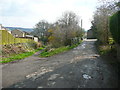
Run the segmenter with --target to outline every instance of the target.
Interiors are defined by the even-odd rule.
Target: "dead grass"
[[[1,50],[2,54],[2,57],[7,57],[17,54],[25,53],[26,52],[30,52],[38,48],[36,46],[38,45],[35,43],[23,43],[25,44],[20,44],[8,45],[4,45],[2,48],[2,52]],[[35,44],[36,44],[36,45],[35,46]]]

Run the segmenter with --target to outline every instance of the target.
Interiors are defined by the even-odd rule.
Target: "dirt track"
[[[47,58],[40,58],[36,55],[31,56],[23,60],[11,64],[7,64],[2,66],[3,87],[18,88],[24,88],[22,87],[29,88],[74,88],[111,88],[118,87],[118,77],[117,70],[116,70],[102,59],[97,52],[94,45],[95,41],[96,40],[87,40],[82,43],[82,44],[75,48],[69,51],[61,53],[51,57]]]

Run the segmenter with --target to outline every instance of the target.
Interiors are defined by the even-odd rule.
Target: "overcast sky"
[[[79,17],[83,19],[83,29],[84,27],[87,31],[90,28],[91,24],[90,22],[92,18],[93,12],[95,11],[96,3],[97,5],[97,0],[0,0],[0,24],[2,24],[4,26],[20,27],[33,28],[37,22],[38,23],[41,20],[45,20],[49,22],[55,22],[60,16],[61,18],[62,13],[66,11],[72,11],[76,13]]]

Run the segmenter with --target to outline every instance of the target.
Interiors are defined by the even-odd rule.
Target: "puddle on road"
[[[84,48],[85,48],[85,44],[80,45]]]
[[[80,52],[76,51],[73,51],[74,54],[78,54]]]
[[[73,49],[76,50],[84,49],[86,44],[82,44],[82,45],[75,48]]]
[[[48,86],[52,86],[56,84],[56,82],[51,82],[47,83]]]
[[[83,74],[83,78],[86,79],[91,79],[91,76],[87,75],[88,74]]]
[[[60,78],[62,79],[65,78],[61,76]]]
[[[38,86],[37,88],[44,88],[42,86]]]

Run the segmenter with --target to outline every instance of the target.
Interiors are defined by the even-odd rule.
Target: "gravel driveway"
[[[46,58],[42,58],[38,57],[38,54],[40,53],[36,53],[36,55],[31,56],[23,60],[18,61],[18,62],[7,64],[2,65],[2,77],[3,87],[16,88],[113,88],[118,87],[118,77],[117,70],[113,70],[115,69],[107,63],[100,57],[95,48],[94,44],[96,40],[92,39],[90,40],[85,40],[82,44],[75,48],[69,51],[58,54],[51,57]]]

